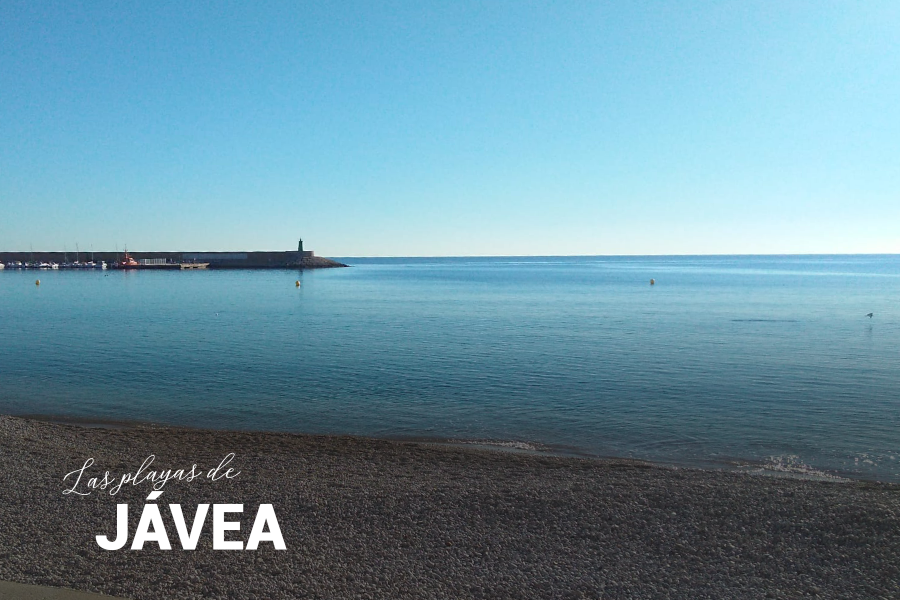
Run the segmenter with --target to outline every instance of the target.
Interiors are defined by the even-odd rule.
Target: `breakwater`
[[[307,269],[343,267],[348,266],[326,258],[315,256],[312,251],[259,251],[237,252],[151,252],[128,251],[129,255],[138,261],[146,259],[163,259],[170,263],[208,263],[208,268],[251,269],[263,269],[292,268]],[[56,263],[60,264],[76,260],[76,252],[48,252],[27,252],[0,252],[0,263]],[[110,265],[118,263],[124,256],[124,252],[81,252],[77,257],[82,261],[92,260],[97,263],[103,261]]]

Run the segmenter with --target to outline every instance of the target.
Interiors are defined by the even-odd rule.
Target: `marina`
[[[310,269],[344,267],[348,265],[315,255],[313,251],[303,249],[303,241],[299,240],[297,251],[218,251],[196,252],[168,251],[130,252],[126,249],[122,252],[91,252],[91,261],[81,262],[77,252],[75,261],[70,261],[67,251],[35,252],[0,252],[0,268],[12,270],[27,269],[43,269],[47,270],[68,269],[76,270],[85,269],[153,269],[176,270],[221,269]]]
[[[17,261],[11,261],[7,263],[0,263],[0,269],[72,269],[106,269],[110,266],[104,261],[94,262],[92,261],[84,263],[78,262],[65,263],[31,261],[27,262]]]

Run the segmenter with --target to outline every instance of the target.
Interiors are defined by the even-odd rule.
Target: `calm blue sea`
[[[778,257],[597,257],[388,259],[342,259],[354,268],[314,271],[70,272],[0,271],[0,412],[156,422],[191,426],[463,440],[601,456],[633,457],[675,464],[809,472],[900,482],[900,256],[786,256]]]

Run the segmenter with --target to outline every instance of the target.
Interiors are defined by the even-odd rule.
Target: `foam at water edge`
[[[484,446],[500,447],[517,450],[530,451],[537,451],[546,450],[546,447],[540,444],[508,440],[488,440],[450,440],[451,443]]]
[[[801,479],[836,482],[849,482],[850,480],[810,466],[802,462],[798,455],[779,455],[770,457],[760,465],[744,465],[738,468],[743,469],[750,473],[762,475],[788,477]]]

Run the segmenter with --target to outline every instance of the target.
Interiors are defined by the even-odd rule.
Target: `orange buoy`
[[[298,279],[295,283],[296,288],[297,287],[300,287],[301,283]]]
[[[39,286],[41,282],[40,281],[38,278],[35,282],[35,285],[38,286]]]
[[[652,279],[651,277],[650,284],[651,285],[655,285],[655,279]]]

